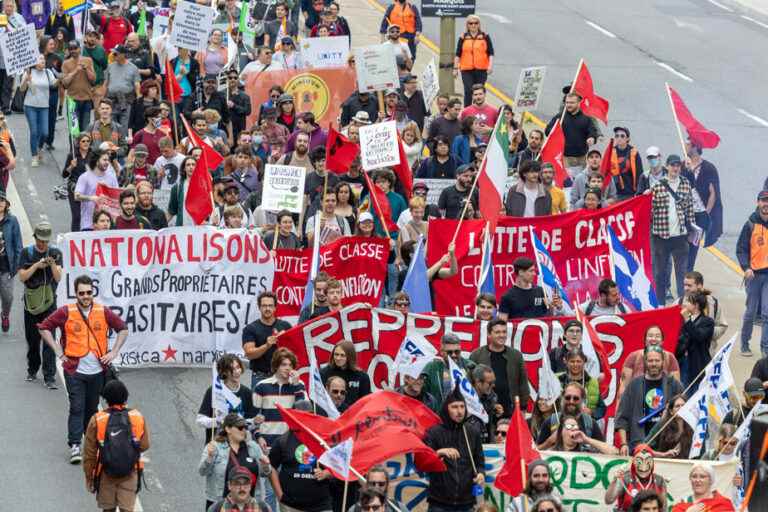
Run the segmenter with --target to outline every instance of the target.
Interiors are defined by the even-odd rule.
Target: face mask
[[[218,123],[211,123],[213,124],[208,124],[208,129],[212,131],[218,129]]]
[[[258,145],[262,144],[264,139],[263,136],[264,135],[254,135],[251,140],[254,145]]]
[[[659,162],[659,159],[657,158],[648,158],[648,162],[651,167],[655,167],[658,166]]]

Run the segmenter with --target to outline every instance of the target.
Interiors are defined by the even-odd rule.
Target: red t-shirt
[[[483,107],[478,107],[473,104],[463,109],[460,115],[460,119],[463,119],[467,116],[471,115],[476,117],[483,124],[492,130],[498,118],[498,110],[490,105],[486,103]]]
[[[100,30],[103,35],[103,47],[107,55],[115,46],[124,44],[126,37],[134,30],[131,24],[126,18],[121,16],[116,18],[112,18],[108,16],[102,16],[100,26]]]
[[[154,133],[147,132],[144,128],[134,134],[132,142],[132,147],[134,147],[138,144],[146,144],[148,152],[147,161],[149,164],[153,165],[161,153],[159,146],[159,140],[162,138],[167,136],[165,132],[158,128]]]

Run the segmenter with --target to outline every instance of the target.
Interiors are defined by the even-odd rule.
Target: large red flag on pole
[[[182,97],[183,91],[176,77],[169,60],[166,58],[165,65],[165,90],[166,96],[173,104],[180,102]]]
[[[388,238],[389,238],[392,231],[397,231],[398,227],[392,217],[392,209],[389,200],[383,190],[373,183],[370,179],[367,172],[363,174],[369,194],[368,200],[370,208],[374,210],[383,226]]]
[[[343,174],[347,172],[351,164],[360,152],[360,146],[356,144],[340,133],[330,124],[328,132],[326,151],[326,169],[337,174]]]
[[[603,177],[602,192],[606,191],[610,184],[613,176],[613,167],[612,163],[614,146],[614,139],[611,138],[603,153],[599,171]],[[616,175],[618,175],[618,167],[616,170]]]
[[[405,192],[406,200],[410,200],[413,189],[413,174],[408,162],[405,152],[402,140],[399,134],[397,134],[397,138],[400,163],[394,166],[393,169]]]
[[[181,118],[186,131],[189,138],[195,147],[200,147],[203,151],[203,159],[208,167],[208,169],[215,169],[223,162],[224,157],[203,140],[189,125],[184,115],[182,113]]]
[[[565,139],[560,120],[558,120],[549,134],[540,152],[540,161],[549,163],[554,167],[555,173],[554,180],[557,186],[562,188],[566,180],[569,176],[563,164]]]
[[[185,197],[184,206],[187,212],[197,225],[203,224],[213,211],[212,196],[213,188],[211,175],[206,164],[205,152],[197,162],[193,173],[189,180],[189,185]]]
[[[585,63],[582,59],[577,74],[571,90],[582,98],[580,106],[585,115],[597,118],[607,125],[608,119],[609,102],[606,99],[599,96],[594,92],[594,87],[591,75]]]
[[[497,475],[494,483],[495,487],[513,497],[522,494],[527,479],[527,464],[542,457],[535,447],[533,439],[527,424],[522,414],[518,398],[516,398],[516,406],[510,419],[510,423],[505,443],[505,462]]]
[[[719,135],[715,132],[706,128],[693,116],[680,96],[672,87],[666,84],[676,122],[678,122],[685,127],[690,141],[694,144],[703,148],[715,148],[719,145],[720,139]]]

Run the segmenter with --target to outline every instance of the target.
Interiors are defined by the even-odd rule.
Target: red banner
[[[326,272],[341,282],[343,289],[343,304],[349,304],[360,302],[374,306],[378,305],[385,286],[389,251],[389,240],[380,238],[343,237],[320,248],[320,257],[319,270]],[[275,250],[275,275],[273,283],[273,291],[277,294],[278,302],[277,316],[282,317],[299,315],[306,285],[311,266],[312,248],[299,250],[281,249]]]
[[[651,196],[644,195],[592,212],[579,210],[563,214],[536,218],[500,217],[493,239],[492,259],[497,300],[514,284],[513,260],[521,256],[533,257],[530,229],[531,225],[550,253],[560,277],[570,298],[585,300],[590,295],[594,297],[600,280],[611,276],[609,248],[605,226],[611,226],[622,243],[645,269],[647,275],[652,276],[650,242]],[[456,254],[459,270],[457,275],[449,279],[434,280],[433,284],[435,295],[435,312],[446,315],[473,316],[482,256],[481,251],[482,246],[480,234],[485,226],[485,220],[463,221],[456,243]],[[433,264],[445,254],[455,231],[458,220],[430,220],[427,259],[428,266]]]
[[[269,88],[274,85],[281,85],[287,94],[291,94],[294,98],[295,113],[312,112],[316,120],[325,126],[330,122],[336,122],[341,110],[341,105],[356,89],[357,84],[355,71],[351,68],[327,68],[320,69],[256,72],[248,73],[245,78],[245,89],[252,102],[252,113],[247,120],[247,126],[251,126],[257,123],[260,105],[269,99]]]
[[[301,375],[306,381],[308,360],[307,347],[313,347],[319,364],[329,361],[334,344],[345,339],[355,342],[358,366],[369,374],[374,388],[393,387],[397,384],[393,362],[403,340],[407,335],[422,334],[437,348],[442,335],[448,332],[458,335],[465,356],[478,347],[486,345],[486,323],[469,318],[409,314],[407,317],[397,311],[374,308],[356,304],[299,325],[281,334],[278,341],[279,346],[290,348],[297,355]],[[606,347],[611,370],[609,391],[606,399],[607,419],[614,416],[618,381],[624,361],[631,351],[643,348],[646,328],[657,324],[665,334],[664,348],[674,353],[681,324],[680,310],[678,306],[655,310],[617,315],[607,315],[591,318],[590,322]],[[541,341],[546,343],[546,351],[559,345],[563,335],[563,325],[573,317],[553,317],[540,319],[517,319],[509,322],[507,344],[523,352],[528,378],[535,390],[538,386],[538,374],[542,354]]]

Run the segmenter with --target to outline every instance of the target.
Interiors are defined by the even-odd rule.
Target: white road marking
[[[611,38],[617,38],[617,36],[611,32],[597,24],[593,22],[588,20],[584,20],[586,24],[605,35]]]
[[[768,24],[762,22],[750,17],[745,15],[741,15],[741,19],[742,18],[753,23],[758,25],[764,28],[768,29]]]
[[[486,12],[478,12],[477,15],[493,19],[499,23],[508,24],[512,23],[512,21],[504,16],[498,14]]]
[[[719,8],[728,12],[735,12],[730,8],[720,3],[715,0],[708,0],[711,4]]]
[[[703,33],[704,29],[698,25],[673,18],[675,25],[679,28],[687,28],[699,33]]]
[[[671,66],[665,63],[656,61],[656,64],[666,70],[684,80],[690,82],[694,82],[693,78],[690,77],[678,71]]]
[[[755,115],[754,115],[743,109],[739,108],[737,111],[746,117],[761,125],[765,127],[768,127],[768,121]]]

